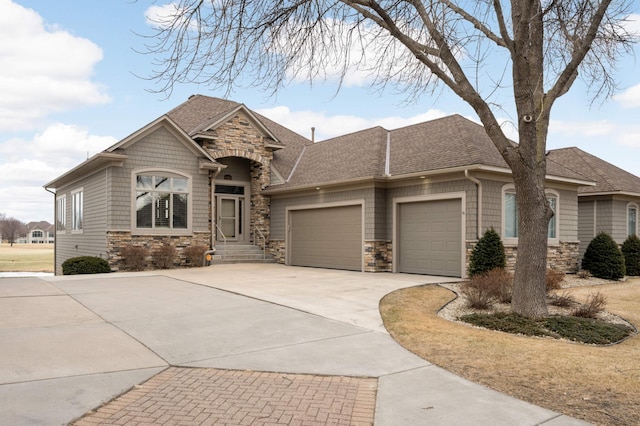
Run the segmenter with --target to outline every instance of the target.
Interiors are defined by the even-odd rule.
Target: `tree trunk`
[[[544,183],[544,174],[541,178],[529,170],[528,172],[514,171],[514,182],[517,196],[518,214],[518,248],[511,308],[513,312],[531,318],[540,318],[547,315],[546,292],[547,232],[550,214],[546,198]]]

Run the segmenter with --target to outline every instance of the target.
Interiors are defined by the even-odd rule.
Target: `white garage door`
[[[398,227],[399,251],[397,255],[398,265],[397,272],[461,277],[462,260],[462,226],[461,199],[444,200],[417,202],[399,204],[397,221]]]
[[[360,205],[346,206],[290,211],[290,264],[296,266],[307,266],[361,271],[363,246],[362,237],[362,209]]]

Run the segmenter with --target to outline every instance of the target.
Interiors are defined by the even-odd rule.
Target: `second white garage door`
[[[461,199],[441,200],[398,204],[398,214],[397,221],[398,231],[397,236],[399,241],[397,257],[398,265],[397,272],[461,277],[462,245],[462,228]]]
[[[362,237],[362,209],[361,205],[299,210],[290,211],[290,233],[289,248],[290,264],[296,266],[307,266],[361,271],[363,246]]]

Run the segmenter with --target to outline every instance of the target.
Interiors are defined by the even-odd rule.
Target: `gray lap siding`
[[[416,184],[388,189],[387,197],[389,201],[387,204],[387,223],[386,225],[387,233],[390,237],[393,233],[393,200],[397,198],[436,195],[459,192],[465,192],[466,196],[464,201],[466,206],[464,215],[465,219],[465,231],[467,238],[474,239],[477,232],[477,192],[475,184],[468,180],[464,179],[441,181],[432,181],[425,179],[420,184]]]
[[[106,230],[108,202],[107,197],[107,182],[108,168],[97,172],[81,181],[56,190],[57,196],[66,195],[66,230],[57,232],[56,239],[56,252],[55,267],[58,274],[62,274],[62,263],[69,258],[88,255],[106,258],[107,247]],[[83,188],[83,224],[81,232],[72,231],[72,200],[71,193],[80,188]]]

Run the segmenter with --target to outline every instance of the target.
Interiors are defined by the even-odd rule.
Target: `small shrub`
[[[496,268],[505,268],[506,264],[506,259],[505,250],[499,235],[493,228],[488,228],[473,249],[470,257],[468,273],[470,277],[482,274]]]
[[[485,286],[478,285],[478,281],[471,280],[463,283],[461,287],[461,292],[466,298],[468,307],[474,309],[489,309],[495,299],[491,293],[490,289]]]
[[[192,266],[202,266],[204,261],[204,255],[207,249],[208,248],[204,246],[197,245],[193,246],[190,246],[183,249],[183,253],[186,259],[187,263]]]
[[[155,266],[160,269],[171,269],[174,265],[174,260],[176,256],[176,248],[171,244],[166,242],[153,252],[153,261]]]
[[[577,276],[581,279],[588,279],[592,277],[592,275],[588,270],[584,269],[581,269],[577,274]]]
[[[557,290],[561,288],[561,284],[564,279],[565,275],[563,272],[558,271],[551,269],[547,269],[546,276],[546,291],[549,292],[552,290]]]
[[[606,304],[606,297],[599,292],[592,294],[588,297],[586,302],[582,304],[578,307],[572,312],[572,316],[584,318],[597,318],[598,314],[604,311]]]
[[[633,234],[626,239],[622,245],[621,251],[622,251],[625,260],[626,274],[630,276],[640,276],[640,239],[637,235]]]
[[[567,308],[573,306],[577,303],[573,297],[565,290],[562,294],[554,295],[550,296],[550,304],[554,306]]]
[[[121,248],[120,253],[121,251],[122,260],[124,267],[124,269],[132,271],[140,271],[146,269],[147,264],[146,259],[149,255],[149,251],[145,247],[139,246],[128,245]]]
[[[501,268],[495,268],[483,274],[474,276],[462,286],[461,291],[467,299],[469,307],[476,309],[488,309],[495,300],[501,303],[510,303],[512,294],[513,284],[513,277],[511,273]]]
[[[88,274],[108,273],[111,272],[110,266],[106,260],[99,257],[87,256],[79,256],[81,257],[76,257],[65,260],[62,265],[63,275]]]
[[[601,232],[590,242],[584,255],[582,262],[582,268],[588,270],[595,277],[612,280],[616,280],[624,277],[625,273],[625,261],[621,251],[617,244],[608,234]]]

